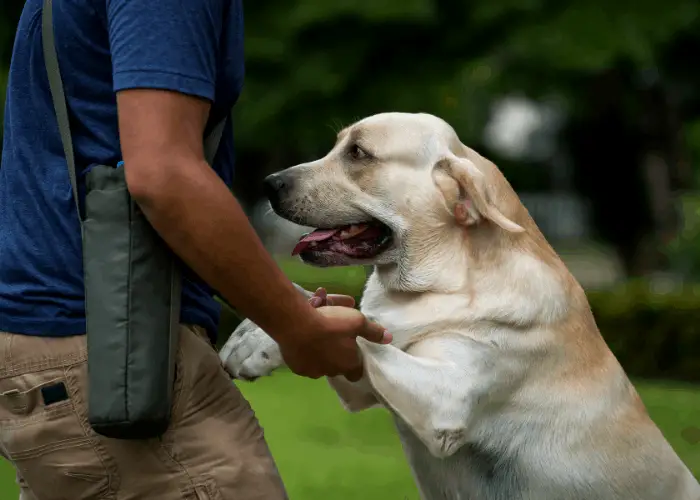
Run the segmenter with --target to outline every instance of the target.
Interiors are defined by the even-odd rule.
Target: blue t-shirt
[[[240,95],[243,79],[243,25],[241,0],[54,0],[54,28],[57,49],[69,110],[79,183],[84,184],[83,172],[95,164],[115,165],[121,160],[115,92],[132,88],[167,89],[211,100],[211,125],[225,117]],[[0,331],[30,335],[61,336],[85,333],[85,318],[80,229],[56,119],[54,114],[42,49],[41,20],[42,0],[26,0],[18,27],[11,63],[4,119],[4,136],[0,174]],[[203,326],[212,334],[216,329],[220,311],[210,288],[190,270],[185,270],[181,321]],[[214,164],[216,172],[230,186],[234,160],[231,121],[229,117]]]

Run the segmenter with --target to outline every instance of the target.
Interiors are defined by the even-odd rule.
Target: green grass
[[[388,500],[419,500],[390,419],[385,411],[376,409],[353,415],[343,412],[334,394],[323,380],[312,381],[283,372],[253,383],[241,383],[240,387],[256,409],[292,500]],[[667,438],[696,476],[700,478],[700,443],[694,444],[684,437],[684,430],[693,426],[700,427],[700,387],[673,383],[645,383],[636,384],[652,416]],[[10,466],[4,463],[0,467],[0,500],[9,500],[18,498]]]
[[[307,265],[297,258],[281,257],[277,257],[276,260],[288,278],[293,282],[306,285],[311,289],[322,284],[331,293],[344,293],[354,295],[362,292],[367,276],[364,266],[331,267],[320,268]]]
[[[402,452],[395,430],[387,412],[381,409],[373,409],[357,414],[349,414],[342,409],[336,395],[324,380],[315,381],[296,377],[287,372],[257,381],[253,384],[239,384],[258,414],[292,500],[323,499],[344,500],[403,499],[418,500],[418,495]]]

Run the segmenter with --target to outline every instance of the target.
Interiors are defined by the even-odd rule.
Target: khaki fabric
[[[186,500],[287,500],[282,482],[263,436],[263,432],[250,406],[222,368],[217,354],[199,328],[182,326],[178,356],[172,424],[162,438],[139,441],[111,440],[94,433],[87,422],[86,391],[87,377],[86,336],[76,336],[59,338],[37,337],[0,333],[0,453],[16,467],[21,500],[92,500],[96,499],[129,500],[143,499]],[[65,384],[68,398],[44,404],[42,388],[59,386]]]

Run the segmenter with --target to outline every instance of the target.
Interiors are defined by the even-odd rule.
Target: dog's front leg
[[[492,348],[464,336],[435,337],[418,343],[405,352],[391,345],[374,344],[359,338],[358,342],[362,351],[366,376],[380,399],[406,423],[427,447],[432,455],[442,458],[452,455],[468,441],[470,429],[483,407],[483,403],[495,385],[498,372],[489,362],[493,357]]]
[[[275,370],[285,365],[278,344],[264,331],[248,319],[244,319],[234,331],[219,352],[220,358],[227,372],[235,378],[250,380],[269,375]],[[293,283],[296,289],[309,300],[314,294]]]
[[[238,379],[251,380],[268,375],[285,364],[278,344],[254,323],[246,319],[236,328],[219,352],[219,356],[226,371],[233,377]]]

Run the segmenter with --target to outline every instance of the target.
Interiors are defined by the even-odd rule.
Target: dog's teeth
[[[367,225],[351,225],[346,229],[342,230],[339,235],[340,240],[345,240],[353,237],[363,232],[367,229]]]

